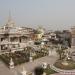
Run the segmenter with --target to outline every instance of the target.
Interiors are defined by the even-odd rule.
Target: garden
[[[21,51],[15,51],[14,53],[12,52],[7,53],[0,55],[0,59],[8,66],[9,66],[10,60],[12,58],[15,66],[18,65],[23,64],[21,63],[29,62],[30,61],[29,57],[30,59],[30,56],[32,56],[32,60],[34,60],[38,58],[44,57],[44,56],[48,55],[48,52],[44,49],[38,50],[40,51],[34,51],[36,50],[32,51],[34,50],[29,47],[28,46],[25,50]]]
[[[34,60],[38,58],[40,58],[48,55],[48,53],[47,49],[43,48],[40,49],[42,50],[36,51],[35,52],[36,55],[34,56],[33,57]]]
[[[8,53],[0,55],[0,60],[1,58],[3,62],[8,66],[9,66],[10,58],[12,58],[15,66],[25,62],[28,62],[29,60],[29,53],[25,53],[24,51],[17,51],[13,53]]]

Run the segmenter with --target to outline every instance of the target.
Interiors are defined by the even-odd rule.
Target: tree
[[[58,48],[56,52],[58,53],[60,61],[62,59],[63,59],[65,51],[64,53],[64,49],[63,49],[58,46]]]
[[[41,67],[36,67],[34,70],[35,75],[42,75],[44,71],[45,70]]]

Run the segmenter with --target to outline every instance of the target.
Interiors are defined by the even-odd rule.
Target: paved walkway
[[[0,60],[0,75],[13,75],[13,73],[8,69],[10,68],[6,68],[8,67]]]
[[[17,65],[16,70],[21,71],[22,71],[23,67],[27,70],[26,71],[30,72],[34,70],[36,67],[40,65],[40,67],[43,63],[44,62],[48,63],[49,64],[53,64],[57,59],[57,57],[55,56],[46,56],[41,58],[34,60],[36,61],[26,63],[18,66]]]

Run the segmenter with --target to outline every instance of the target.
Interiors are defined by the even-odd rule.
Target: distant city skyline
[[[75,24],[75,0],[0,0],[0,26],[4,25],[7,21],[9,15],[9,11],[11,11],[11,14],[12,18],[15,22],[17,26],[23,26],[35,28],[41,25],[42,26],[47,29],[50,30],[57,30],[70,29],[72,25],[73,27]]]

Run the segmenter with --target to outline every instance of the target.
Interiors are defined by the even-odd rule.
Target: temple
[[[34,30],[32,28],[22,27],[17,27],[15,23],[12,19],[10,15],[9,16],[7,23],[2,27],[0,27],[0,43],[1,41],[0,46],[0,51],[5,51],[16,50],[19,49],[17,50],[21,49],[27,45],[29,40],[33,37],[32,36]]]

